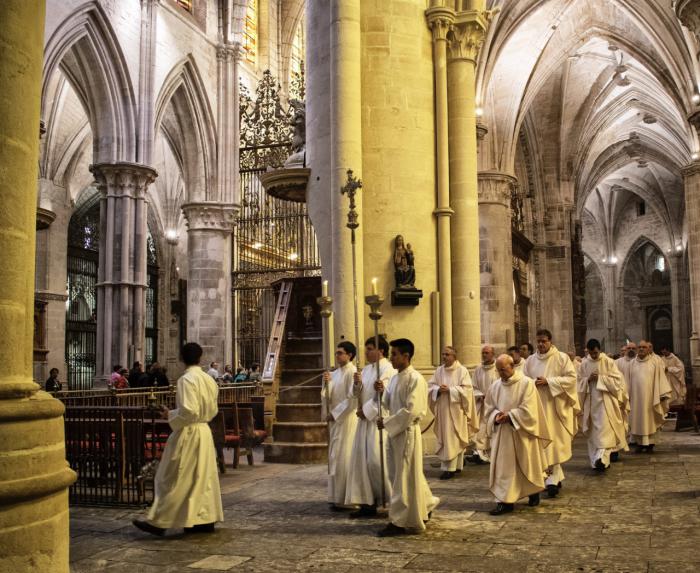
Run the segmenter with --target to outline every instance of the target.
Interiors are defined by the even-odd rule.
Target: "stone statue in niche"
[[[414,306],[418,304],[419,300],[422,296],[422,292],[415,287],[415,258],[410,243],[406,243],[402,235],[397,235],[394,241],[394,252],[393,257],[395,282],[396,287],[392,294],[392,305],[399,306]]]
[[[305,147],[306,143],[305,124],[305,102],[293,98],[289,103],[294,112],[290,122],[293,128],[292,149],[292,153],[284,163],[284,167],[289,168],[300,167],[304,167],[305,163]]]

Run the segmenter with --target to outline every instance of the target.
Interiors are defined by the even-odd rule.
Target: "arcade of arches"
[[[611,354],[629,338],[672,347],[696,380],[700,375],[700,66],[700,1],[694,0],[331,0],[322,3],[299,0],[10,0],[0,3],[0,55],[0,196],[6,208],[0,216],[0,264],[7,274],[0,300],[0,315],[7,337],[0,353],[0,457],[10,461],[0,466],[0,570],[67,572],[67,488],[75,477],[64,463],[61,405],[38,389],[54,367],[71,390],[105,385],[114,364],[160,362],[173,380],[182,371],[176,356],[183,341],[197,341],[205,348],[204,360],[243,366],[264,362],[273,326],[279,280],[308,279],[317,295],[326,279],[333,299],[333,319],[323,331],[325,349],[336,339],[368,336],[373,328],[353,294],[353,260],[346,222],[349,202],[340,192],[350,168],[364,183],[356,199],[359,222],[355,280],[368,293],[374,276],[386,301],[381,329],[391,336],[410,335],[417,347],[415,366],[427,374],[437,366],[442,345],[455,345],[465,365],[477,365],[482,342],[501,349],[533,339],[537,327],[550,328],[560,349],[581,352],[586,339],[595,336]],[[301,166],[308,180],[301,203],[268,196],[260,177],[299,150],[298,135],[306,131]],[[413,305],[389,304],[394,286],[393,246],[396,235],[404,235],[415,256],[415,285],[424,295]],[[295,126],[298,99],[306,103],[303,129]]]

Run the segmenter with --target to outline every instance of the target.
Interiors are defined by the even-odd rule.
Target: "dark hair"
[[[199,344],[192,342],[186,344],[182,347],[180,352],[180,356],[185,365],[190,366],[196,365],[200,362],[203,352],[202,348]]]
[[[255,363],[251,365],[251,371],[255,371],[259,368],[259,364]]]
[[[415,351],[415,346],[409,339],[403,338],[391,340],[390,346],[397,349],[401,354],[408,354],[411,360]]]
[[[122,368],[121,365],[117,364],[118,365],[114,365],[112,371],[115,372],[119,372],[121,369]]]
[[[661,345],[659,349],[659,352],[666,350],[672,353],[672,348],[667,344],[663,344],[665,345]]]
[[[533,345],[529,342],[525,342],[527,343],[524,343],[520,346],[524,345],[527,346],[528,350],[530,354],[534,353],[534,349]]]
[[[352,342],[346,341],[342,341],[338,343],[337,347],[342,349],[351,356],[351,361],[356,357],[357,351],[355,346]]]
[[[387,356],[389,352],[389,345],[385,338],[380,335],[377,340],[378,340],[378,349],[381,350],[384,356]],[[365,346],[370,346],[374,348],[375,346],[375,337],[370,337],[365,341]]]
[[[59,373],[59,369],[57,368],[51,368],[49,373],[50,375],[54,373],[55,371],[57,375]]]
[[[596,339],[589,339],[586,344],[586,348],[590,351],[601,348],[600,342]]]
[[[551,342],[552,338],[552,335],[550,331],[546,329],[542,328],[537,330],[536,335],[537,336],[546,336]]]
[[[510,346],[507,350],[507,352],[516,352],[520,353],[520,348],[517,346]]]
[[[142,364],[138,361],[137,361],[133,363],[132,369],[136,369],[140,367],[141,365]]]

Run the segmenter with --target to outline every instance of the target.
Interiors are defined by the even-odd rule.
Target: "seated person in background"
[[[114,365],[110,376],[109,385],[113,387],[115,386],[115,384],[120,377],[121,376],[120,371],[122,370],[122,366],[120,365]]]
[[[238,367],[236,375],[234,379],[234,383],[241,383],[246,381],[248,376],[247,372],[244,368]]]
[[[249,373],[248,380],[252,382],[257,382],[261,380],[261,374],[259,370],[259,365],[256,363],[254,363],[251,368]]]
[[[50,375],[45,384],[45,391],[51,393],[58,392],[62,390],[62,385],[58,379],[59,371],[57,368],[52,368],[50,371]]]
[[[222,382],[226,384],[230,384],[234,381],[234,377],[232,371],[232,369],[230,365],[226,365],[224,369],[224,374],[222,378]]]
[[[165,373],[165,368],[156,362],[151,365],[149,369],[148,380],[148,386],[157,387],[169,386],[169,381]]]
[[[117,389],[122,389],[129,388],[129,384],[127,378],[128,374],[128,370],[126,368],[122,368],[119,372],[119,376],[115,379],[114,377],[113,387]]]

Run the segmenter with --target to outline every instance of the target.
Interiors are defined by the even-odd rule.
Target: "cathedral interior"
[[[611,357],[627,342],[645,340],[674,352],[685,365],[689,390],[684,410],[692,419],[698,407],[692,381],[700,377],[700,6],[699,0],[10,0],[0,4],[0,110],[0,238],[4,286],[0,294],[0,318],[5,336],[0,359],[0,571],[65,573],[73,561],[113,547],[69,548],[100,528],[100,504],[133,509],[153,495],[143,472],[123,469],[115,487],[95,485],[108,466],[80,463],[87,408],[118,409],[122,427],[149,423],[137,409],[174,399],[173,385],[183,371],[178,352],[187,341],[201,344],[205,367],[261,372],[229,397],[252,412],[248,464],[228,472],[223,492],[239,504],[229,517],[263,528],[250,498],[270,492],[254,479],[277,480],[284,463],[326,465],[325,423],[317,423],[318,390],[339,339],[361,343],[375,332],[367,294],[383,299],[378,330],[388,338],[409,337],[416,344],[414,367],[427,377],[439,366],[441,348],[452,344],[468,368],[478,366],[484,343],[500,352],[534,340],[538,328],[549,328],[559,349],[582,356],[587,339],[596,338]],[[700,456],[695,435],[674,436],[665,470],[655,463],[626,467],[627,485],[670,478],[672,466],[682,467],[688,495],[697,496]],[[158,365],[172,385],[156,392],[120,394],[110,386],[115,365],[128,369],[135,363]],[[507,544],[484,547],[490,530],[462,520],[459,503],[446,511],[445,528],[475,533],[473,553],[509,559]],[[637,528],[603,524],[617,535],[652,537],[645,552],[654,553],[651,509],[668,498],[662,495],[620,519]],[[295,494],[313,495],[300,465],[278,491],[291,521]],[[192,547],[200,570],[245,570],[241,560],[207,560],[206,547]],[[287,570],[348,570],[355,561],[319,559]],[[694,532],[700,523],[696,497],[680,511]],[[432,570],[423,550],[400,567]],[[457,533],[442,539],[444,555],[459,556]],[[113,556],[73,571],[111,571]],[[61,393],[43,392],[52,369],[58,369]],[[572,508],[559,519],[577,528],[588,522]],[[238,545],[231,555],[264,558],[265,551],[253,543],[253,554]],[[256,570],[283,569],[279,548],[272,561]],[[465,481],[443,495],[471,495]],[[596,559],[586,549],[568,556],[569,561]],[[139,464],[156,459],[155,430],[150,432],[152,450]],[[579,479],[580,493],[571,503],[584,503],[587,479]],[[71,513],[83,519],[69,542]],[[159,571],[189,570],[183,559]],[[374,554],[366,563],[394,570]],[[262,512],[273,512],[274,500],[263,500]],[[93,453],[100,464],[117,454]],[[618,482],[620,496],[632,494]],[[294,541],[285,531],[278,542]]]

